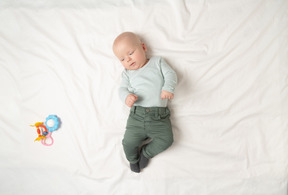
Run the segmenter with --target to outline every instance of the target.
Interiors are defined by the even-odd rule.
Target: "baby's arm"
[[[177,82],[177,76],[175,71],[161,58],[160,61],[161,68],[162,74],[164,78],[164,84],[162,88],[161,99],[173,99],[174,97],[174,92]]]
[[[122,102],[126,104],[126,100],[129,94],[131,94],[131,93],[128,89],[129,83],[129,79],[126,73],[124,72],[122,72],[122,79],[120,85],[119,92],[118,90],[120,98]]]
[[[127,75],[126,75],[124,71],[122,74],[122,79],[119,90],[119,94],[120,98],[128,107],[132,107],[137,100],[138,98],[135,94],[131,93],[128,89],[129,83],[129,79]]]

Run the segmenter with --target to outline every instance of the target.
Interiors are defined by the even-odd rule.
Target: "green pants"
[[[128,161],[132,164],[138,163],[139,157],[138,150],[145,139],[151,138],[150,142],[142,148],[143,155],[147,158],[151,158],[163,151],[167,149],[173,142],[173,136],[171,124],[170,119],[170,110],[166,107],[147,107],[133,106],[130,111],[130,114],[128,119],[125,133],[122,142],[125,154]]]

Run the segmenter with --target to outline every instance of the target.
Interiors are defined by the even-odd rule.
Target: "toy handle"
[[[52,132],[49,132],[45,139],[41,139],[41,143],[46,146],[51,146],[52,145],[54,141],[52,137],[51,136]],[[47,144],[46,141],[48,137],[51,141],[51,143]]]

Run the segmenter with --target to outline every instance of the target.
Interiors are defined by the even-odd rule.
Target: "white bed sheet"
[[[23,0],[15,1],[1,0],[0,5],[0,90],[0,195],[24,194],[85,195],[91,194],[200,195],[287,195],[288,189],[288,45],[288,0],[191,0],[167,1],[163,0],[135,1],[131,0],[111,1],[94,1],[90,0],[78,1],[41,1]],[[148,46],[148,55],[160,55],[176,70],[179,79],[174,100],[169,103],[175,142],[169,149],[152,159],[146,169],[139,174],[131,172],[123,152],[121,143],[129,110],[120,100],[117,93],[122,67],[113,55],[111,47],[115,36],[124,31],[132,31],[138,33]],[[49,114],[56,114],[61,118],[62,124],[60,129],[53,133],[54,143],[51,147],[44,146],[39,142],[33,142],[37,136],[36,129],[29,126],[39,121],[44,121]]]

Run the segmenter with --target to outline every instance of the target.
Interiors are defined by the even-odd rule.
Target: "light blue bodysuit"
[[[133,106],[152,107],[166,107],[169,100],[165,99],[161,100],[161,95],[162,89],[169,92],[174,93],[175,88],[177,83],[177,76],[174,70],[160,57],[152,57],[145,66],[139,69],[135,70],[129,70],[125,69],[122,73],[122,81],[120,85],[119,92],[120,98],[125,104],[126,97],[132,93],[139,97]]]

